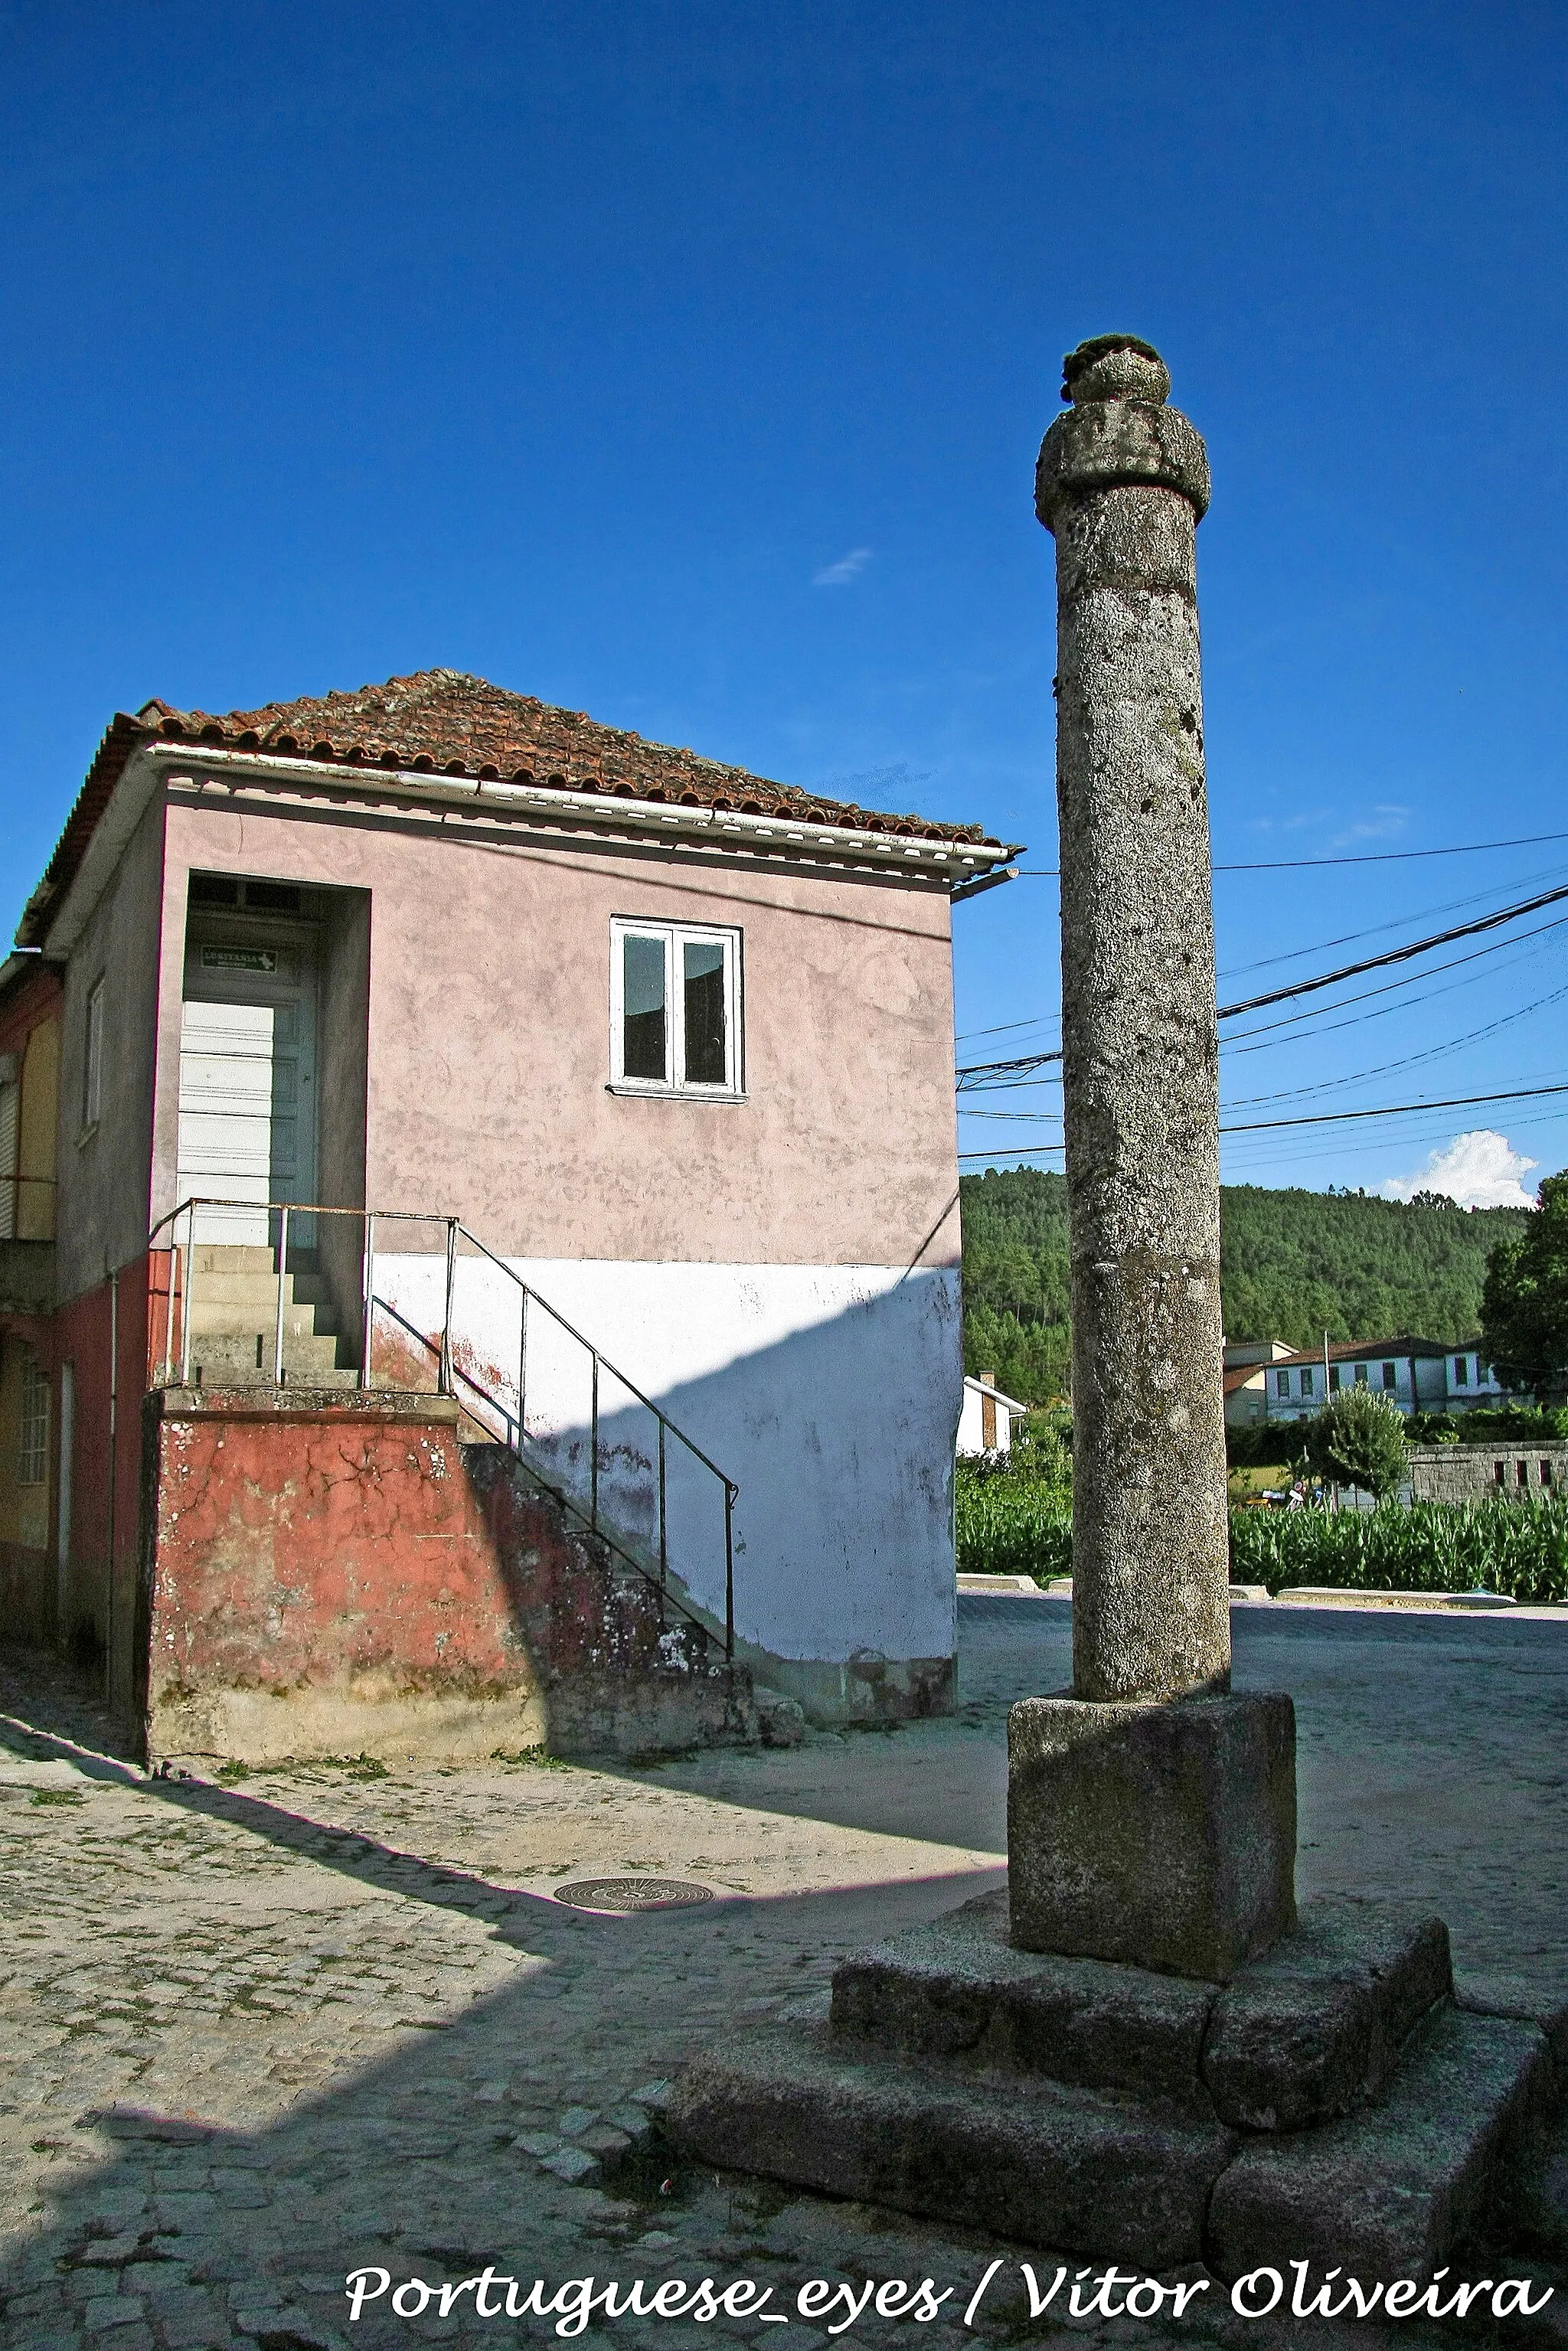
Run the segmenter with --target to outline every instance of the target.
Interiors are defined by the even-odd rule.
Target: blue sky
[[[108,717],[152,695],[221,711],[444,663],[779,778],[985,824],[1053,867],[1051,544],[1031,517],[1031,466],[1070,344],[1118,326],[1154,339],[1210,450],[1217,491],[1199,539],[1212,816],[1218,861],[1332,857],[1568,832],[1564,772],[1564,19],[1553,6],[1057,5],[645,0],[553,5],[15,1],[0,8],[3,281],[0,831],[7,923],[35,881]],[[1562,1080],[1567,927],[1226,1055],[1226,1087],[1235,1121]],[[1470,856],[1218,877],[1222,1001],[1568,879],[1566,840]],[[1227,1139],[1229,1178],[1379,1186],[1479,1128],[1545,1172],[1568,1161],[1568,1113],[1546,1101]],[[960,1029],[967,1059],[1049,1039],[1057,1000],[1054,883],[1030,877],[955,910]],[[1054,1128],[967,1121],[963,1147],[1006,1160]],[[982,1106],[1050,1113],[1059,1096],[1040,1087]],[[1453,1163],[1507,1171],[1497,1146]]]

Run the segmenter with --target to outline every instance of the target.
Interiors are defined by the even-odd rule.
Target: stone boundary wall
[[[1511,1499],[1568,1492],[1568,1442],[1553,1441],[1525,1445],[1512,1441],[1418,1446],[1410,1447],[1410,1484],[1413,1499],[1470,1503],[1501,1493]]]
[[[460,1443],[457,1405],[445,1398],[289,1390],[155,1392],[145,1400],[136,1659],[147,1759],[215,1755],[254,1763],[314,1756],[471,1759],[541,1744],[559,1753],[653,1750],[744,1733],[751,1706],[749,1675],[709,1655],[706,1638],[674,1615],[662,1629],[656,1593],[574,1531],[499,1447]]]

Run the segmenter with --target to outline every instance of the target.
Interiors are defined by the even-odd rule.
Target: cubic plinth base
[[[1092,1959],[1022,1951],[1009,1939],[1005,1890],[848,1959],[836,1970],[829,2018],[737,2032],[689,2065],[676,2082],[667,2122],[680,2147],[699,2159],[1151,2273],[1200,2261],[1223,2278],[1295,2259],[1339,2262],[1374,2278],[1425,2277],[1516,2190],[1554,2085],[1550,2044],[1535,2021],[1460,2011],[1453,2002],[1447,1930],[1416,1907],[1328,1896],[1305,1905],[1299,1928],[1224,1985]]]
[[[1267,1949],[1293,1926],[1296,1821],[1294,1714],[1289,1696],[1271,1693],[1173,1702],[1096,1703],[1067,1696],[1025,1699],[1009,1717],[1009,1829],[1012,1939],[1019,1948],[1121,1962],[1220,1983]]]

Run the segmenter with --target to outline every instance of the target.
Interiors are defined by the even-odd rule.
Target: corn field
[[[1481,1588],[1536,1604],[1568,1601],[1568,1496],[1485,1501],[1469,1506],[1424,1501],[1368,1512],[1239,1508],[1230,1513],[1231,1580],[1278,1589],[1301,1584],[1407,1591],[1459,1592]],[[960,1573],[1029,1573],[1040,1583],[1071,1573],[1071,1501],[1061,1489],[993,1469],[977,1475],[960,1463],[956,1483],[955,1515],[957,1562]]]
[[[977,1470],[960,1461],[955,1479],[955,1526],[957,1565],[960,1573],[1027,1573],[1042,1582],[1071,1573],[1071,1508],[1070,1495],[1058,1486],[998,1469]]]
[[[1490,1499],[1465,1506],[1425,1500],[1364,1513],[1309,1508],[1292,1510],[1254,1508],[1231,1510],[1232,1581],[1266,1584],[1271,1593],[1287,1584],[1457,1593],[1483,1588],[1530,1604],[1568,1601],[1568,1497],[1516,1500]]]

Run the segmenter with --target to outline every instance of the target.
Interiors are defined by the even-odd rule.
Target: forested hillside
[[[1279,1338],[1301,1347],[1320,1343],[1325,1328],[1334,1340],[1363,1340],[1409,1332],[1445,1342],[1475,1336],[1487,1257],[1497,1238],[1518,1228],[1523,1210],[1464,1210],[1427,1195],[1409,1206],[1366,1196],[1242,1186],[1222,1191],[1222,1287],[1228,1338]],[[1033,1403],[1063,1390],[1068,1357],[1068,1266],[1065,1181],[1060,1174],[1023,1169],[966,1176],[962,1182],[967,1370],[994,1370],[1004,1391]]]

